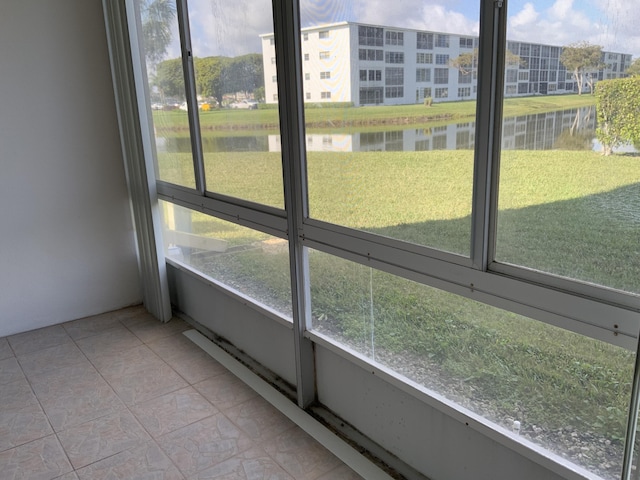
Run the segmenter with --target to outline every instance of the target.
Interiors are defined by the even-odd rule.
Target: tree
[[[640,76],[627,78],[602,81],[596,85],[596,101],[598,125],[596,132],[598,140],[603,144],[603,155],[610,155],[615,147],[628,142],[634,144],[640,143]]]
[[[449,66],[458,70],[464,75],[468,75],[477,70],[478,64],[478,50],[476,47],[472,52],[464,53],[449,61]],[[508,50],[505,57],[507,67],[508,66],[513,66],[520,65],[522,62],[520,57]]]
[[[197,92],[202,96],[215,98],[222,107],[223,98],[224,94],[229,93],[229,88],[227,78],[227,72],[230,58],[218,56],[214,57],[196,58],[194,62]]]
[[[185,93],[182,62],[180,58],[176,58],[174,59],[166,60],[159,63],[156,68],[156,72],[153,78],[153,85],[158,88],[162,96],[167,97],[184,97]]]
[[[590,72],[603,68],[602,55],[602,47],[597,45],[592,45],[586,41],[582,41],[564,47],[560,56],[560,60],[567,70],[572,72],[573,77],[576,82],[578,90],[578,94],[581,96],[585,80],[589,86],[592,94],[594,83],[596,78]]]
[[[630,66],[626,71],[626,73],[630,76],[640,76],[640,58],[636,58]]]
[[[145,55],[149,68],[153,71],[158,63],[164,58],[172,37],[171,24],[176,14],[175,6],[175,2],[171,0],[139,0],[140,13]]]

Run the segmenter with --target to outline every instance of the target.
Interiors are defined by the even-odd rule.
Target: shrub
[[[424,106],[427,107],[431,107],[433,102],[433,100],[431,96],[427,96],[429,97],[425,97],[424,102]]]
[[[615,147],[625,143],[640,144],[640,77],[629,78],[601,81],[596,84],[596,100],[598,127],[596,133],[598,140],[603,144],[603,155],[610,155]]]

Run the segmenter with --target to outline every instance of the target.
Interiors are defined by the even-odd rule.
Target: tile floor
[[[0,339],[0,479],[59,480],[142,479],[213,479],[236,480],[248,479],[345,480],[361,478],[228,371],[181,334],[189,325],[176,319],[166,324],[158,323],[139,306]]]

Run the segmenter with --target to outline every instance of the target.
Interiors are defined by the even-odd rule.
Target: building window
[[[458,71],[458,83],[461,84],[468,84],[472,83],[472,76],[471,72],[468,72]]]
[[[517,82],[518,78],[518,71],[516,70],[511,69],[506,71],[506,82],[509,83],[513,83]]]
[[[458,97],[461,98],[470,97],[471,95],[471,88],[469,87],[460,87],[462,88],[458,88]]]
[[[383,50],[371,49],[359,49],[359,60],[364,61],[382,61],[384,57]]]
[[[386,87],[385,90],[385,94],[386,98],[400,98],[404,96],[404,91],[403,87]]]
[[[330,71],[323,71],[325,72],[320,72],[320,79],[330,79]]]
[[[321,91],[321,99],[331,99],[331,92],[327,91],[323,91],[322,93]]]
[[[308,41],[309,36],[308,33],[304,33],[303,36],[303,41]]]
[[[329,38],[329,31],[320,31],[319,34],[319,38],[321,39],[325,39]]]
[[[310,80],[310,73],[305,73],[305,80]]]
[[[380,81],[382,80],[381,75],[382,70],[369,70],[369,74],[368,72],[369,77],[369,81]]]
[[[435,98],[448,98],[448,88],[436,88],[435,91]]]
[[[431,80],[431,69],[427,68],[417,68],[416,71],[416,82],[430,82]]]
[[[311,99],[311,94],[310,92],[306,92],[306,99],[309,100]]]
[[[385,52],[385,63],[398,64],[403,64],[404,62],[404,53],[400,52]]]
[[[305,61],[309,61],[309,54],[307,53],[304,54],[304,59]]]
[[[276,64],[276,57],[271,57],[271,64]]]
[[[371,87],[369,88],[361,88],[359,92],[359,104],[378,104],[382,103],[383,99],[383,87]]]
[[[360,70],[360,81],[366,81],[367,79],[367,70]]]
[[[385,40],[386,45],[392,45],[403,46],[404,44],[404,33],[402,32],[388,31],[385,33],[385,37],[386,41]]]
[[[270,38],[270,45],[274,45],[275,43],[275,42],[274,38]]]
[[[528,93],[528,83],[519,83],[518,86],[518,94],[524,94]]]
[[[328,51],[321,51],[319,54],[319,59],[323,60],[324,59],[329,59],[330,57],[330,52]]]
[[[459,44],[460,48],[465,48],[472,49],[474,44],[474,40],[473,38],[461,37],[459,41]]]
[[[433,62],[433,54],[429,53],[417,53],[416,58],[416,63],[421,64],[432,64]]]
[[[447,54],[436,54],[436,62],[434,62],[438,65],[448,65],[449,61],[449,55]]]
[[[429,33],[417,32],[417,40],[416,49],[433,49],[434,39],[433,33]]]
[[[273,97],[272,97],[274,101],[278,101],[278,94],[273,94]]]
[[[277,77],[278,76],[274,75],[272,77],[272,82],[275,83],[277,82]]]
[[[449,82],[449,69],[447,68],[435,68],[434,71],[434,83],[437,84],[448,84]]]
[[[362,25],[358,27],[359,45],[374,46],[383,46],[383,28],[367,26],[362,26]]]
[[[448,35],[442,34],[438,34],[437,36],[436,34],[435,45],[436,47],[447,48],[449,48],[450,44],[450,36]]]
[[[518,73],[518,80],[521,81],[528,81],[529,79],[529,72],[527,71],[522,71]]]
[[[404,68],[385,68],[385,85],[404,85]]]

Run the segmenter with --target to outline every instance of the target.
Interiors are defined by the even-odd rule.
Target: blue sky
[[[634,58],[640,56],[640,5],[638,0],[506,0],[508,11],[508,35],[509,39],[559,45],[565,45],[584,40],[603,46],[605,50],[633,54]],[[348,20],[390,26],[471,34],[478,34],[478,16],[480,0],[301,0],[302,26]],[[260,52],[259,34],[273,31],[270,0],[189,0],[194,55],[198,56],[219,55],[233,56],[251,52]],[[178,56],[175,42],[168,54],[172,57]]]

